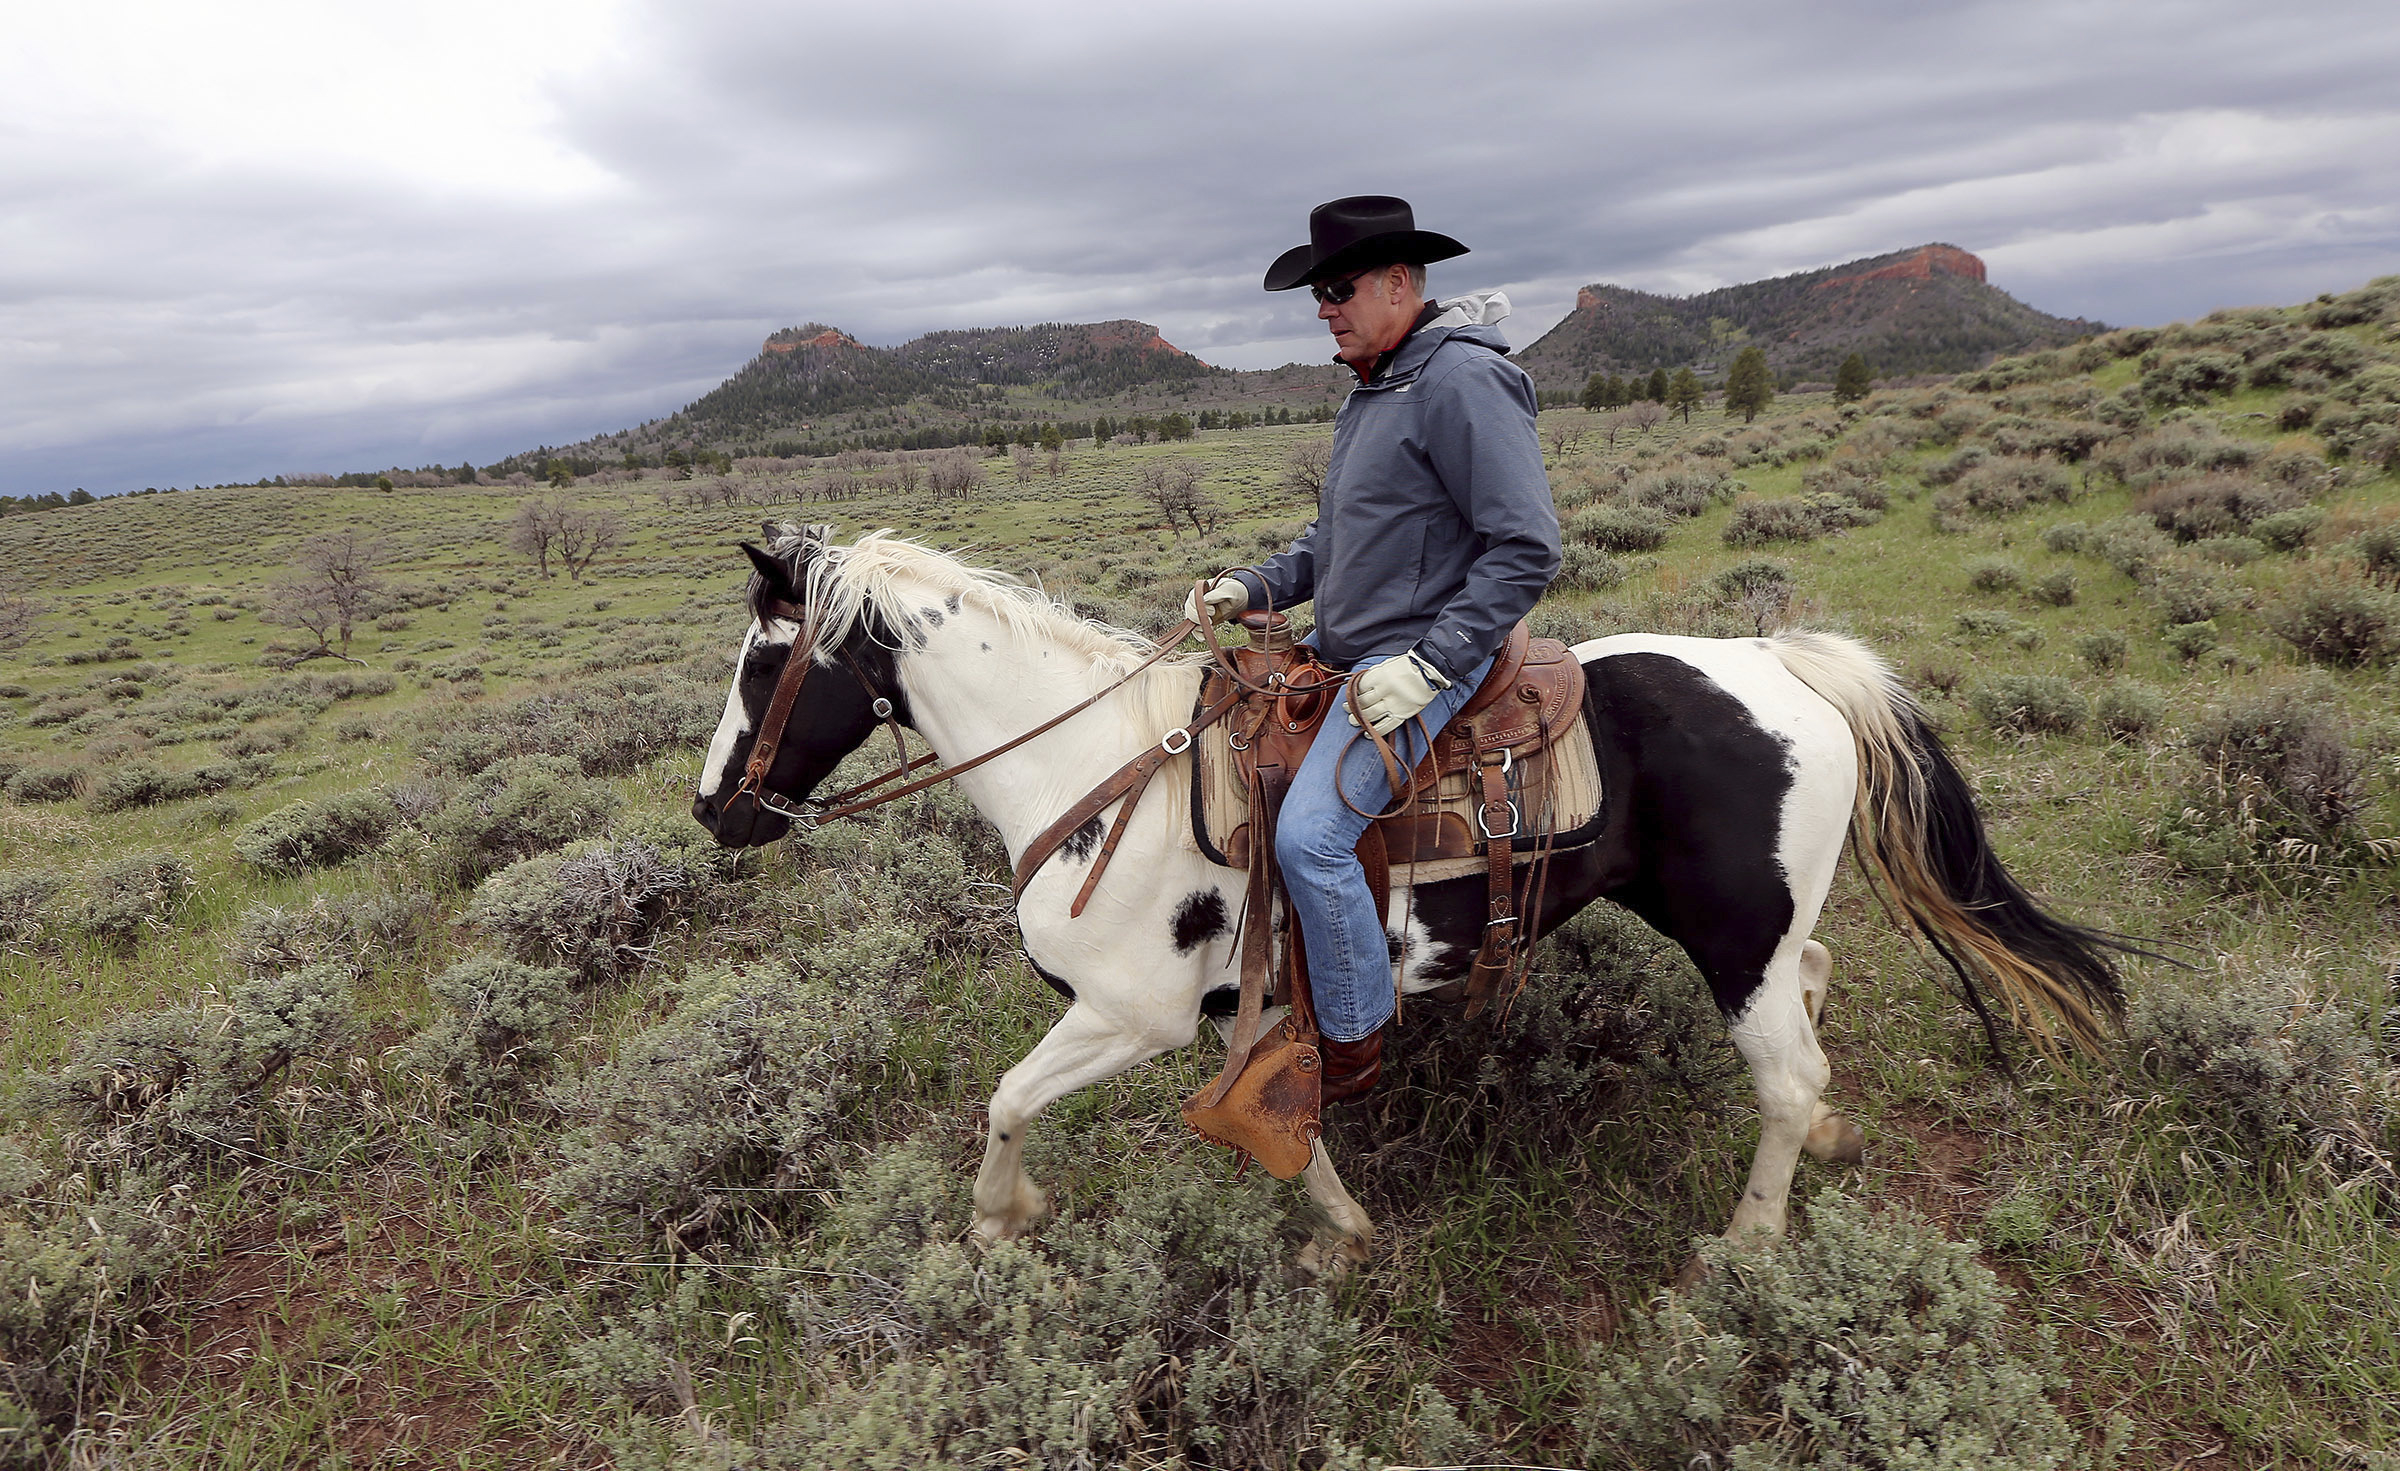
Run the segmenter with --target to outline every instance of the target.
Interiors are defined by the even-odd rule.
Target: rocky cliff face
[[[1743,346],[1759,345],[1780,374],[1829,381],[1842,359],[1855,350],[1882,376],[1965,371],[2004,354],[2062,343],[2100,329],[2097,323],[2049,316],[1990,286],[1984,261],[1958,246],[1938,242],[1823,269],[1676,298],[1597,283],[1579,290],[1574,312],[1518,358],[1545,388],[1577,388],[1592,371],[1647,372],[1656,367],[1720,371]]]

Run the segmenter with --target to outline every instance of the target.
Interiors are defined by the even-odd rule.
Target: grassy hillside
[[[1951,987],[1846,877],[1819,932],[1837,959],[1825,1030],[1840,1105],[1868,1130],[1863,1168],[1802,1167],[1794,1247],[1775,1259],[1725,1258],[1693,1298],[1656,1299],[1697,1236],[1724,1226],[1756,1135],[1748,1082],[1688,966],[1631,919],[1597,912],[1549,941],[1533,989],[1498,1025],[1412,1004],[1377,1098],[1331,1130],[1348,1181],[1380,1223],[1375,1262],[1330,1285],[1294,1272],[1300,1198],[1186,1135],[1174,1106],[1215,1067],[1209,1042],[1061,1102],[1036,1127],[1028,1161],[1058,1212],[1032,1239],[985,1250],[964,1236],[983,1098],[1058,1012],[1017,953],[997,844],[955,797],[736,858],[707,847],[683,811],[740,630],[738,540],[771,515],[898,527],[1033,577],[1112,622],[1163,627],[1191,576],[1280,546],[1308,514],[1289,462],[1323,426],[1205,431],[1192,441],[995,459],[961,492],[888,455],[689,479],[617,471],[558,493],[623,520],[628,541],[579,580],[541,576],[503,540],[524,489],[194,490],[0,520],[0,570],[37,602],[30,637],[0,658],[0,1054],[9,1062],[0,1183],[0,1444],[20,1462],[129,1467],[1524,1464],[1670,1466],[1755,1443],[1746,1464],[1905,1465],[1916,1433],[1965,1466],[2388,1466],[2399,1449],[2400,997],[2400,278],[2342,298],[2106,337],[1850,407],[1789,397],[1749,427],[1710,409],[1645,434],[1570,409],[1543,416],[1570,554],[1541,631],[1746,634],[1785,620],[1854,632],[1894,660],[1944,729],[2013,871],[2071,917],[2167,945],[2185,966],[2136,965],[2127,1041],[2109,1058],[2052,1064],[2017,1042],[2004,1075]],[[343,664],[262,617],[305,538],[348,528],[386,538],[382,595]],[[1140,492],[1175,465],[1198,472],[1208,533],[1169,533]]]

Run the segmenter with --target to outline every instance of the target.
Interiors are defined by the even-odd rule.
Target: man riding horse
[[[1310,213],[1310,241],[1283,253],[1265,274],[1267,291],[1309,287],[1343,361],[1359,378],[1339,412],[1317,518],[1290,548],[1255,567],[1235,569],[1191,600],[1194,620],[1314,601],[1316,660],[1331,668],[1357,671],[1358,712],[1413,767],[1435,734],[1477,690],[1510,630],[1536,603],[1560,564],[1559,532],[1537,438],[1535,386],[1513,363],[1483,298],[1427,302],[1425,265],[1465,254],[1468,248],[1443,234],[1415,230],[1410,205],[1392,196],[1352,196],[1322,205]],[[1397,1004],[1386,926],[1354,850],[1370,819],[1395,799],[1380,754],[1354,730],[1357,718],[1324,724],[1294,778],[1276,826],[1276,857],[1302,931],[1325,1063],[1323,1102],[1358,1098],[1379,1078],[1383,1030]]]

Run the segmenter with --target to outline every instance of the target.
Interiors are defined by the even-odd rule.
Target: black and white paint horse
[[[1907,916],[1950,961],[1981,976],[2038,1035],[2094,1043],[2121,1006],[2108,937],[2046,915],[2001,869],[1961,779],[1910,698],[1875,654],[1844,637],[1792,633],[1727,641],[1629,634],[1579,644],[1605,791],[1600,839],[1557,856],[1545,888],[1543,932],[1597,898],[1623,904],[1685,949],[1707,981],[1754,1076],[1762,1120],[1758,1150],[1729,1231],[1781,1234],[1798,1154],[1855,1160],[1859,1131],[1820,1102],[1830,1074],[1815,1033],[1832,966],[1827,948],[1810,938],[1851,829]],[[756,728],[787,659],[815,661],[765,783],[782,801],[801,802],[883,723],[873,706],[881,698],[950,765],[997,747],[1125,676],[1154,646],[1079,618],[1037,591],[888,533],[833,546],[819,529],[770,523],[750,591],[753,617],[692,811],[724,845],[763,845],[786,834],[788,821],[739,789]],[[1072,1003],[1042,1042],[1005,1074],[990,1102],[986,1150],[974,1191],[978,1229],[996,1239],[1022,1233],[1047,1203],[1021,1165],[1026,1128],[1051,1101],[1193,1041],[1205,1014],[1229,1030],[1243,876],[1203,858],[1190,831],[1188,781],[1154,782],[1084,914],[1069,918],[1094,843],[1068,843],[1032,882],[1018,906],[1025,948],[1037,972]],[[1015,854],[1099,781],[1191,717],[1201,670],[1197,655],[1162,660],[1065,725],[956,779]],[[1486,900],[1482,876],[1406,889],[1396,867],[1391,906],[1397,985],[1415,993],[1458,979],[1477,948]],[[1315,1251],[1363,1256],[1373,1228],[1319,1143],[1302,1180],[1334,1232]],[[807,609],[813,646],[795,651],[800,624],[762,613],[774,604]]]

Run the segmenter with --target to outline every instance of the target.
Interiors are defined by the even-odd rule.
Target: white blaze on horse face
[[[724,711],[709,747],[698,789],[699,796],[710,797],[722,790],[732,776],[731,765],[732,752],[742,736],[753,728],[741,698],[742,673],[753,650],[765,641],[756,622],[746,632],[737,657]]]

